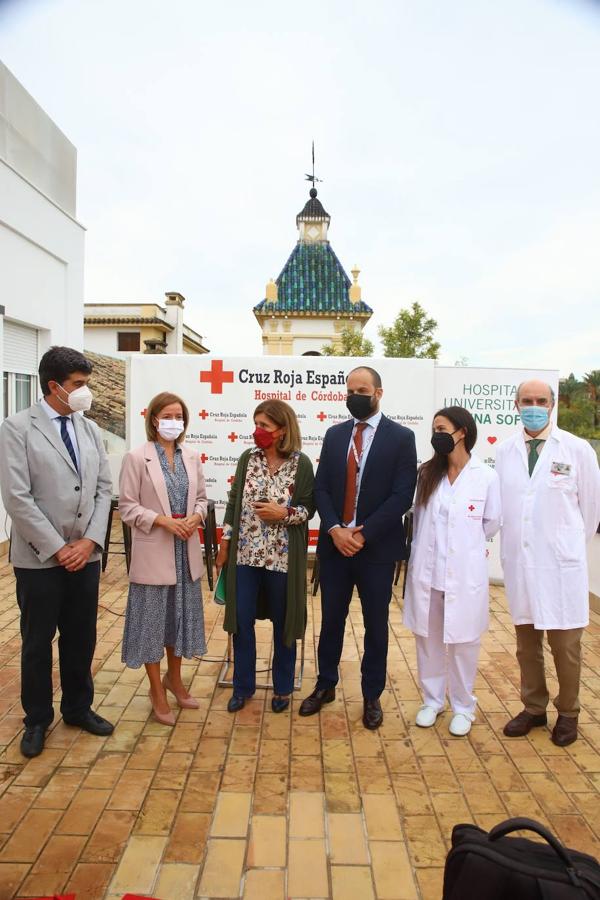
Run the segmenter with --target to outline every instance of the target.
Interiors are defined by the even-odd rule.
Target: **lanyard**
[[[354,456],[357,468],[357,479],[359,473],[362,461],[365,451],[367,447],[367,442],[366,433],[367,429],[365,428],[363,431],[363,439],[362,448],[360,454],[358,453],[355,442],[355,434],[353,437],[351,443],[351,449]]]

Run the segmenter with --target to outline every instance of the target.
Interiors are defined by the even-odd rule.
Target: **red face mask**
[[[275,432],[271,432],[259,426],[256,426],[253,436],[256,446],[261,449],[267,449],[271,447],[275,441]]]

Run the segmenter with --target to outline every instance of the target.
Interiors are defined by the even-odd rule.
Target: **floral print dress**
[[[266,523],[261,520],[253,507],[253,503],[267,500],[289,507],[291,503],[300,453],[296,452],[286,459],[275,473],[271,474],[268,467],[266,458],[262,450],[256,449],[250,454],[243,491],[237,553],[237,565],[243,565],[266,568],[267,570],[286,573],[288,566],[288,525],[297,525],[306,522],[308,518],[308,510],[302,506],[295,507],[295,511],[285,519],[275,523]],[[232,529],[230,525],[225,525],[223,529],[223,539],[227,540],[231,539]]]
[[[130,583],[122,648],[122,660],[129,668],[137,668],[146,663],[161,662],[165,646],[172,646],[176,656],[188,659],[206,654],[206,645],[200,580],[193,581],[190,574],[186,542],[175,537],[174,543],[176,574],[177,580],[175,585],[146,585]],[[165,452],[161,445],[155,443],[167,489],[171,512],[184,516],[187,510],[188,478],[180,448],[176,448],[174,456],[174,470],[170,468]]]

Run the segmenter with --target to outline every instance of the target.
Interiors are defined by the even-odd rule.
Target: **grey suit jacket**
[[[39,403],[6,419],[0,428],[0,486],[4,505],[12,523],[10,561],[16,567],[35,569],[57,566],[54,554],[68,542],[82,538],[93,540],[97,546],[90,557],[90,561],[99,560],[104,542],[112,494],[112,480],[108,461],[97,424],[78,414],[72,416],[79,449],[80,474],[76,469],[58,431]]]

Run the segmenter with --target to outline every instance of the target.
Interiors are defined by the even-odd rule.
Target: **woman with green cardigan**
[[[303,636],[306,623],[306,573],[308,534],[308,521],[314,513],[313,487],[314,477],[312,463],[301,451],[301,438],[297,418],[292,408],[280,399],[261,402],[254,412],[254,439],[256,447],[244,452],[239,459],[225,513],[222,540],[216,562],[217,568],[226,567],[226,601],[224,629],[233,635],[234,655],[233,694],[228,703],[228,711],[237,712],[256,689],[256,643],[254,627],[256,618],[270,618],[273,623],[273,674],[274,694],[271,705],[274,712],[281,712],[288,707],[293,689],[296,657],[296,641]]]

